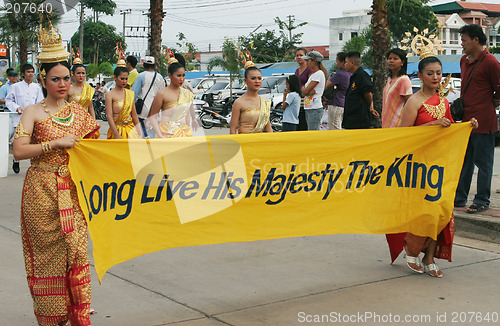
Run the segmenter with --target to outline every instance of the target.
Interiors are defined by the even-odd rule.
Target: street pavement
[[[481,237],[481,228],[474,231],[471,225],[498,225],[500,220],[500,194],[493,193],[490,210],[478,215],[456,210],[458,235],[455,239],[452,263],[437,261],[445,276],[441,279],[412,273],[405,265],[401,255],[392,266],[384,235],[343,234],[211,245],[169,249],[145,255],[112,267],[99,285],[94,268],[92,272],[93,297],[92,306],[97,312],[91,317],[93,325],[120,326],[149,326],[172,325],[187,326],[238,325],[318,325],[339,324],[362,325],[500,325],[500,283],[498,279],[500,267],[500,246],[497,233],[486,234],[487,242],[467,237]],[[36,324],[24,268],[19,222],[22,183],[30,162],[22,161],[20,175],[9,171],[8,178],[0,178],[0,276],[0,325],[20,326]],[[500,150],[498,149],[492,189],[500,188]],[[227,133],[227,129],[212,129],[211,133]]]

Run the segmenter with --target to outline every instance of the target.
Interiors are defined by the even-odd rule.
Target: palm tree
[[[155,70],[158,70],[160,67],[161,45],[162,37],[161,38],[162,28],[162,22],[165,15],[163,11],[163,0],[150,0],[150,24],[149,49],[150,55],[156,58],[155,63]]]
[[[372,39],[374,64],[373,67],[373,73],[374,89],[373,96],[374,108],[380,113],[382,112],[383,94],[382,94],[387,78],[387,63],[385,57],[389,49],[388,26],[387,22],[388,18],[386,8],[386,0],[373,0],[372,11],[372,23],[373,35]]]

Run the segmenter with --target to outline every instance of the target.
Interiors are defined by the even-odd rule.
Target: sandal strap
[[[433,264],[426,265],[429,270],[429,271],[433,271],[436,272],[440,271],[440,270],[437,264],[435,263],[431,263]]]
[[[406,262],[409,263],[414,264],[418,266],[422,266],[420,264],[420,260],[417,258],[419,257],[417,257],[406,255]]]

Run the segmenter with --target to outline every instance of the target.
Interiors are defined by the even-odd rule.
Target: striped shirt
[[[405,103],[404,96],[409,96],[413,94],[410,79],[406,74],[395,79],[389,78],[383,91],[383,99],[382,122],[382,127],[385,128],[395,127],[399,126],[402,118],[402,110]]]

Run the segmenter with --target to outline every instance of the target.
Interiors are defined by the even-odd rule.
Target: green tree
[[[361,55],[362,63],[363,67],[371,69],[373,68],[373,62],[372,51],[373,53],[372,44],[372,30],[371,26],[363,31],[360,35],[352,37],[349,41],[346,42],[342,48],[343,53],[344,52],[356,51],[362,54]]]
[[[432,32],[438,29],[438,21],[433,12],[431,7],[426,5],[431,0],[385,0],[386,4],[388,17],[388,23],[392,38],[393,43],[395,44],[404,38],[404,33],[413,30],[413,27],[417,27],[419,30],[423,30],[427,28]]]
[[[266,29],[264,32],[254,33],[248,36],[241,36],[237,39],[239,44],[249,50],[255,63],[279,62],[286,61],[290,61],[294,59],[294,50],[301,41],[303,33],[297,33],[293,34],[294,30],[307,24],[307,22],[303,22],[295,26],[294,21],[284,22],[277,16],[274,21],[278,24],[279,30],[277,36],[275,31]]]
[[[298,24],[295,24],[295,20],[290,16],[288,16],[288,22],[282,21],[279,17],[275,17],[274,22],[278,24],[279,30],[280,35],[282,39],[288,39],[288,42],[284,44],[285,48],[284,48],[286,56],[289,57],[291,53],[292,60],[294,56],[294,50],[298,44],[301,44],[301,39],[304,33],[297,33],[293,34],[293,31],[303,26],[307,25],[307,22],[302,22]]]
[[[222,47],[223,57],[214,57],[209,60],[207,68],[208,73],[210,73],[214,67],[221,67],[225,70],[230,71],[230,97],[232,97],[232,86],[233,80],[237,78],[241,80],[241,71],[244,66],[240,56],[240,50],[236,44],[230,39],[226,38],[223,43]]]
[[[81,59],[85,62],[99,65],[103,62],[116,63],[115,51],[114,49],[117,42],[122,42],[123,49],[126,49],[126,45],[124,39],[120,34],[116,33],[116,28],[103,22],[94,22],[88,19],[84,24],[84,35],[86,36],[84,39],[84,57]],[[73,44],[78,44],[79,38],[79,30],[72,36],[71,40]]]
[[[194,65],[193,63],[196,59],[195,55],[200,52],[199,51],[196,46],[192,43],[188,41],[184,33],[180,32],[177,35],[178,40],[177,45],[180,49],[178,52],[183,55],[186,61],[186,70],[190,70],[194,69]]]
[[[100,13],[113,16],[114,15],[114,11],[117,7],[116,3],[112,0],[80,0],[83,1],[84,7],[92,10],[93,12],[93,21],[96,22],[98,21],[98,16]]]
[[[104,75],[105,76],[112,76],[113,74],[113,66],[108,62],[103,62],[99,65],[93,64],[89,64],[86,69],[87,70],[87,74],[89,78],[94,78],[100,74]]]

